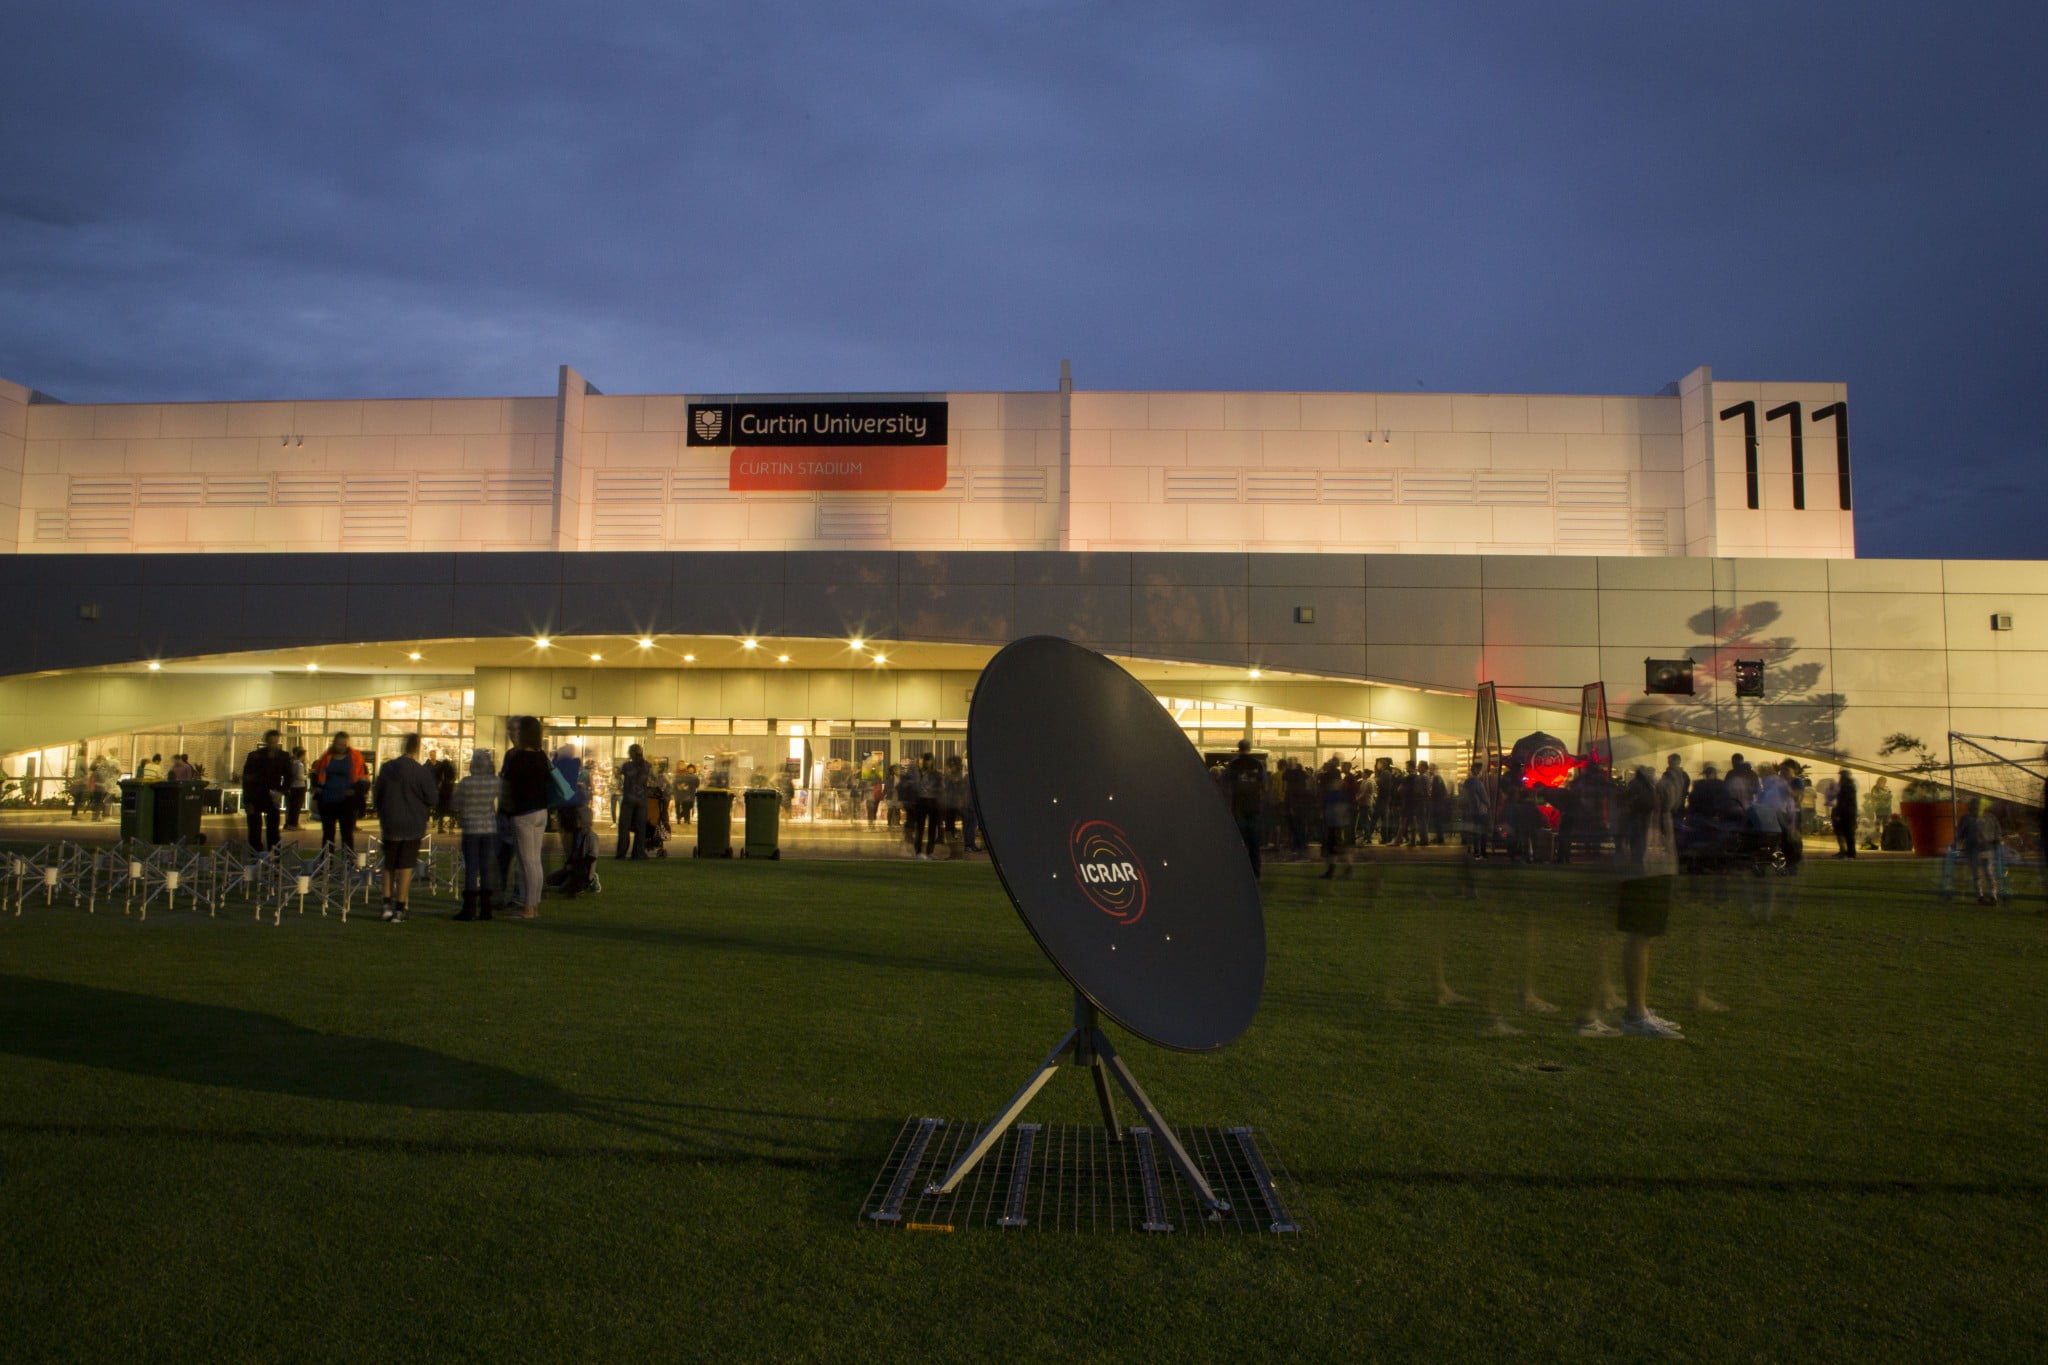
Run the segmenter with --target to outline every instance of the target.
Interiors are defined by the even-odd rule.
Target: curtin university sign
[[[936,490],[945,487],[948,404],[942,401],[813,401],[695,403],[688,405],[686,442],[689,447],[731,447],[730,490]]]

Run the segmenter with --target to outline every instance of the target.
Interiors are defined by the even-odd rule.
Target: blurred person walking
[[[619,767],[617,781],[619,796],[617,835],[614,856],[615,860],[647,858],[651,770],[640,745],[634,744],[629,747],[627,761]]]
[[[290,775],[286,785],[284,830],[295,830],[301,829],[301,816],[306,803],[308,787],[308,770],[303,746],[295,746],[289,751],[290,763]]]
[[[675,780],[675,804],[677,816],[686,827],[692,824],[695,802],[701,782],[697,766],[693,763],[686,763]]]
[[[968,783],[961,758],[956,754],[947,758],[941,785],[940,814],[942,825],[941,838],[950,848],[958,834],[960,824],[969,802]]]
[[[1857,856],[1856,839],[1859,810],[1855,780],[1847,769],[1840,769],[1838,775],[1835,795],[1830,814],[1838,846],[1837,858],[1853,858]]]
[[[557,747],[552,759],[553,766],[571,794],[569,799],[553,806],[566,862],[575,857],[577,845],[583,834],[590,827],[591,799],[589,770],[572,744],[565,742]],[[594,840],[590,852],[595,855]]]
[[[117,794],[121,773],[120,767],[111,753],[104,753],[90,765],[88,773],[88,805],[91,820],[97,822],[104,818],[109,800]]]
[[[1893,807],[1893,797],[1886,777],[1881,775],[1875,780],[1871,789],[1865,796],[1862,805],[1863,818],[1862,823],[1861,846],[1868,849],[1879,849],[1883,832],[1890,819]]]
[[[908,774],[911,786],[911,803],[908,824],[913,855],[920,860],[929,861],[938,830],[942,780],[929,751],[919,755],[916,767]]]
[[[436,798],[433,814],[433,827],[436,832],[444,832],[455,819],[454,794],[458,776],[453,761],[446,756],[436,751],[429,754],[426,766],[436,785]]]
[[[1255,879],[1262,879],[1261,845],[1263,836],[1265,777],[1262,763],[1251,752],[1250,741],[1241,739],[1237,744],[1237,755],[1224,767],[1223,784],[1227,793],[1232,816],[1248,854]]]
[[[1961,859],[1969,868],[1977,901],[1981,905],[1996,906],[2000,900],[1999,863],[2004,832],[1990,801],[1980,799],[1970,802],[1956,828],[1956,846]]]

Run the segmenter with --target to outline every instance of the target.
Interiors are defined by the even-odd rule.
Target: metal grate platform
[[[1231,1211],[1211,1217],[1147,1129],[1130,1127],[1118,1144],[1099,1126],[1016,1124],[951,1196],[935,1197],[925,1192],[976,1139],[982,1127],[973,1122],[914,1117],[906,1121],[863,1206],[860,1222],[867,1227],[950,1232],[975,1228],[1079,1232],[1141,1231],[1201,1235],[1307,1235],[1296,1188],[1282,1165],[1253,1128],[1175,1128],[1176,1134]]]

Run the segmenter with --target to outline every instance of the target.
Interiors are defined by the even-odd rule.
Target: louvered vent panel
[[[1311,503],[1317,501],[1318,479],[1315,471],[1289,471],[1258,470],[1244,472],[1245,500],[1253,502],[1284,502]]]
[[[1666,511],[1660,510],[1635,512],[1633,520],[1634,541],[1637,548],[1646,551],[1660,553],[1668,546],[1668,524]]]
[[[406,541],[410,534],[410,511],[406,506],[392,506],[345,507],[341,516],[341,536],[344,541]]]
[[[665,500],[666,476],[662,470],[600,470],[593,479],[593,498],[600,503],[628,503],[651,504],[658,508]]]
[[[487,501],[499,504],[541,505],[552,503],[553,498],[553,478],[551,473],[491,473],[488,479]]]
[[[64,511],[37,511],[34,520],[34,540],[41,542],[62,541],[68,539],[68,517]]]
[[[300,473],[281,473],[275,476],[275,500],[280,505],[331,505],[341,502],[341,480],[338,476]]]
[[[1499,505],[1548,505],[1551,499],[1550,476],[1545,472],[1483,471],[1478,474],[1478,499],[1482,504]]]
[[[204,502],[204,481],[200,476],[160,477],[143,477],[137,480],[137,504],[142,507],[197,506]]]
[[[968,498],[975,501],[1016,502],[1042,502],[1045,496],[1046,480],[1044,468],[977,468],[968,470]]]
[[[72,541],[124,541],[131,538],[133,513],[127,511],[109,512],[73,512],[68,515],[68,524],[65,539]]]
[[[599,505],[593,509],[592,524],[594,537],[599,544],[610,544],[628,541],[643,542],[659,541],[664,537],[665,508],[658,500],[650,503],[637,504]]]
[[[271,479],[267,476],[207,476],[205,483],[205,503],[210,506],[266,506],[271,501]]]
[[[1401,501],[1405,503],[1430,504],[1470,504],[1474,497],[1474,480],[1471,472],[1405,472],[1401,478]]]
[[[1395,475],[1390,471],[1325,471],[1322,476],[1321,496],[1325,503],[1392,503],[1396,495]]]
[[[433,472],[416,474],[416,498],[419,503],[477,505],[485,500],[486,478],[482,473]]]
[[[1628,545],[1631,538],[1630,516],[1625,509],[1610,510],[1561,511],[1557,517],[1558,543],[1569,545]]]
[[[349,475],[345,481],[345,502],[357,506],[406,506],[412,501],[411,475],[407,474]]]
[[[731,497],[728,468],[722,467],[705,467],[677,470],[671,476],[671,497],[679,503],[706,499]]]
[[[890,506],[885,500],[857,502],[829,502],[818,507],[818,536],[822,539],[853,540],[887,540],[890,530]]]
[[[81,508],[100,507],[130,507],[134,500],[134,484],[128,479],[98,479],[73,477],[69,482],[67,501],[69,506]]]
[[[1559,507],[1626,507],[1629,502],[1629,480],[1627,473],[1566,473],[1557,475],[1555,500]]]
[[[1240,499],[1238,470],[1189,468],[1165,470],[1164,499],[1168,502],[1232,502]]]

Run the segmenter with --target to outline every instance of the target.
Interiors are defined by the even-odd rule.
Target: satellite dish
[[[1265,939],[1258,887],[1234,823],[1200,754],[1148,689],[1104,656],[1055,636],[1034,636],[1007,645],[987,666],[974,692],[968,727],[969,776],[994,865],[1018,913],[1054,966],[1103,1014],[1142,1039],[1169,1049],[1206,1052],[1241,1037],[1255,1015],[1264,985]]]
[[[1109,1140],[1123,1142],[1111,1087],[1121,1088],[1139,1111],[1140,1165],[1147,1170],[1154,1136],[1215,1217],[1230,1211],[1099,1027],[1098,1011],[1150,1043],[1186,1052],[1218,1049],[1242,1035],[1256,1012],[1263,986],[1265,940],[1258,891],[1243,845],[1202,758],[1147,688],[1105,657],[1058,637],[1036,636],[1013,641],[990,660],[974,692],[968,726],[969,777],[992,859],[1012,903],[1050,960],[1075,989],[1074,1025],[1026,1083],[926,1194],[951,1196],[1062,1064],[1089,1069]],[[897,1218],[894,1197],[873,1218]]]

